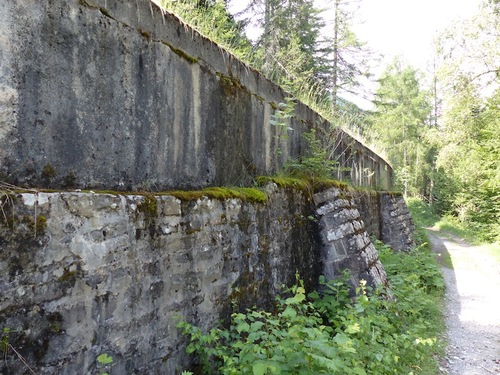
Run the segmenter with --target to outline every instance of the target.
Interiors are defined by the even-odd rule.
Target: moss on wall
[[[218,72],[216,74],[219,80],[219,82],[221,86],[226,97],[237,95],[240,91],[245,90],[246,90],[239,80],[236,78],[227,76],[223,74]]]
[[[184,201],[191,201],[200,199],[204,197],[221,200],[236,198],[245,202],[264,203],[267,201],[267,195],[261,190],[254,188],[243,188],[211,187],[200,190],[192,191],[183,191],[179,190],[160,193],[160,195],[170,195]]]
[[[187,61],[188,63],[193,64],[198,63],[199,59],[188,54],[184,51],[181,49],[175,47],[171,44],[166,41],[162,40],[161,43],[167,46],[176,54],[180,57]],[[143,35],[144,36],[142,32],[141,35]]]

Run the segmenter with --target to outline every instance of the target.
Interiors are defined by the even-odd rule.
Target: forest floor
[[[487,375],[491,374],[500,375],[500,263],[491,254],[486,247],[470,245],[461,239],[445,232],[439,232],[428,228],[428,236],[433,250],[438,256],[446,284],[445,307],[448,346],[441,368],[443,374],[456,375]]]

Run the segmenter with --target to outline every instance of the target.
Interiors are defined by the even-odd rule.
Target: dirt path
[[[448,340],[449,344],[447,349],[445,362],[442,366],[443,373],[453,375],[487,375],[491,374],[500,375],[500,265],[492,258],[487,249],[477,246],[472,246],[457,238],[453,238],[442,233],[428,230],[429,237],[433,250],[440,255],[442,270],[446,284],[446,320]],[[448,254],[451,259],[452,268],[447,260]]]

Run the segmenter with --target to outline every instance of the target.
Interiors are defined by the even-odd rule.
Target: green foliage
[[[330,373],[341,371],[350,374],[358,373],[350,369],[338,358],[341,353],[352,351],[350,341],[332,340],[332,328],[323,324],[322,318],[312,303],[307,301],[305,290],[301,282],[290,289],[291,296],[279,301],[278,313],[274,314],[264,311],[252,310],[245,314],[237,313],[233,314],[229,330],[213,329],[207,334],[203,334],[199,329],[184,322],[178,323],[184,334],[190,335],[191,341],[187,349],[188,353],[197,353],[206,373],[239,374],[320,373]]]
[[[335,92],[348,89],[358,85],[359,76],[367,75],[366,66],[367,55],[363,46],[357,39],[350,29],[349,23],[353,15],[346,8],[346,4],[340,4],[338,41],[334,49],[332,40],[324,40],[320,35],[320,30],[326,26],[321,15],[323,10],[316,8],[312,0],[281,0],[251,1],[248,8],[247,18],[238,21],[227,10],[227,1],[217,0],[184,0],[172,1],[162,0],[162,6],[174,13],[191,26],[281,86],[299,100],[305,103],[324,117],[332,121],[345,111],[345,101],[339,98],[333,100],[331,86],[335,87]],[[244,28],[250,24],[259,26],[265,31],[260,39],[253,43],[244,35]],[[196,63],[196,59],[166,43],[174,51],[191,63]],[[332,112],[332,101],[337,102],[335,117]]]
[[[0,349],[2,353],[7,353],[9,344],[9,341],[11,329],[8,327],[4,327],[2,331],[2,335],[0,343]]]
[[[294,130],[290,125],[290,119],[294,116],[295,104],[295,99],[292,97],[286,97],[285,100],[286,102],[279,103],[270,121],[270,124],[278,128],[277,142],[280,144],[284,140],[288,139],[288,132]],[[277,150],[278,150],[278,155],[282,153],[280,145]]]
[[[435,223],[439,221],[439,215],[435,211],[434,207],[431,206],[419,198],[411,197],[406,200],[406,202],[412,218],[417,227],[424,226],[428,227],[432,227]]]
[[[441,312],[439,308],[444,284],[438,268],[429,252],[414,250],[408,254],[395,252],[377,242],[383,263],[386,267],[391,286],[388,299],[386,290],[369,291],[363,281],[357,289],[355,299],[349,298],[349,286],[344,279],[326,282],[322,277],[320,290],[307,296],[303,285],[300,281],[285,293],[287,297],[278,299],[275,313],[253,309],[243,313],[234,313],[227,329],[216,327],[205,333],[195,326],[183,321],[177,325],[191,339],[187,349],[188,353],[195,355],[206,374],[301,374],[393,374],[397,373],[414,374],[437,373],[435,355],[440,353],[441,348],[437,339],[443,328]]]
[[[220,0],[216,1],[183,0],[175,1],[171,1],[163,0],[161,3],[164,8],[174,13],[198,31],[218,44],[235,54],[236,56],[245,61],[249,60],[252,54],[252,47],[250,42],[244,35],[242,31],[242,25],[235,21],[226,9],[224,2]]]
[[[113,361],[112,357],[105,353],[103,353],[97,357],[97,360],[100,364],[105,365],[111,364]]]
[[[391,285],[397,281],[409,288],[407,292],[411,294],[411,288],[415,286],[416,294],[420,290],[432,296],[441,296],[444,291],[444,282],[438,265],[433,257],[430,249],[421,246],[411,250],[409,253],[398,252],[394,252],[386,245],[377,240],[374,243],[379,253],[379,257],[390,279]],[[416,283],[406,283],[407,278],[413,278]],[[399,292],[399,288],[394,288],[395,296]]]
[[[293,160],[286,163],[285,168],[286,173],[296,177],[304,177],[312,179],[316,178],[325,179],[334,178],[338,169],[338,161],[330,159],[326,149],[320,139],[317,137],[315,128],[308,132],[303,134],[308,144],[308,153],[298,161]]]
[[[409,194],[416,195],[426,191],[429,180],[429,171],[431,167],[428,155],[432,150],[431,146],[425,141],[425,134],[427,130],[426,121],[430,113],[430,108],[427,98],[427,93],[420,88],[418,72],[409,66],[404,66],[399,60],[395,60],[387,69],[379,81],[380,85],[376,93],[376,111],[372,120],[373,141],[384,148],[395,171],[397,185],[404,190],[405,196]]]
[[[112,366],[113,360],[112,356],[107,355],[109,354],[103,353],[97,357],[97,361],[100,366],[107,370]],[[100,372],[100,375],[108,375],[108,372]]]
[[[336,0],[331,2],[332,10],[334,14],[333,24],[330,30],[326,31],[327,38],[326,49],[328,52],[326,62],[327,67],[325,76],[320,78],[327,80],[327,85],[331,94],[332,114],[334,118],[338,116],[341,110],[343,100],[339,96],[339,94],[346,93],[353,94],[355,89],[359,87],[361,78],[370,76],[369,69],[369,60],[373,59],[371,51],[360,41],[352,30],[352,25],[359,7],[359,1],[352,1]]]
[[[441,213],[448,213],[456,217],[460,224],[475,232],[479,239],[485,241],[500,241],[500,122],[499,118],[500,89],[484,104],[478,104],[476,93],[469,93],[472,97],[465,101],[466,92],[448,110],[446,119],[447,123],[441,135],[441,148],[437,157],[437,164],[442,174],[446,174],[445,182],[449,180],[450,184],[442,184],[437,187],[437,195],[442,198],[441,207]]]
[[[440,131],[435,138],[439,148],[436,164],[444,182],[436,186],[436,193],[441,200],[439,208],[442,214],[451,214],[457,221],[460,226],[474,232],[478,239],[484,241],[500,241],[500,93],[498,88],[500,41],[500,13],[493,2],[484,2],[477,13],[467,20],[455,23],[452,27],[440,36],[437,50],[440,63],[437,77],[444,94],[444,105]]]
[[[432,227],[438,222],[440,218],[436,213],[434,207],[425,202],[420,198],[411,197],[406,199],[407,205],[415,225],[414,237],[415,241],[418,246],[428,246],[429,241],[425,227]]]
[[[283,86],[287,90],[296,93],[306,82],[310,84],[319,68],[317,56],[320,47],[319,33],[324,21],[320,16],[320,11],[316,9],[312,0],[266,0],[263,8],[253,13],[254,20],[262,27],[263,33],[256,47],[255,66],[271,79]],[[255,17],[255,13],[261,14],[263,18]]]

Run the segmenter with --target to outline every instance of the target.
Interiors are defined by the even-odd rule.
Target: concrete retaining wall
[[[294,129],[285,140],[278,137],[280,129],[270,124],[277,104],[284,101],[286,93],[264,77],[182,23],[173,15],[163,12],[148,0],[64,0],[22,1],[7,0],[0,3],[0,179],[17,185],[57,188],[103,188],[125,190],[145,189],[155,191],[167,189],[249,184],[255,175],[273,175],[285,160],[305,154],[305,144],[302,134],[312,128],[330,129],[324,119],[301,103],[297,103],[295,115],[288,125]],[[339,173],[339,178],[352,180],[353,184],[390,189],[392,170],[384,160],[345,133],[338,131],[336,157],[342,166],[352,168],[349,173]]]

